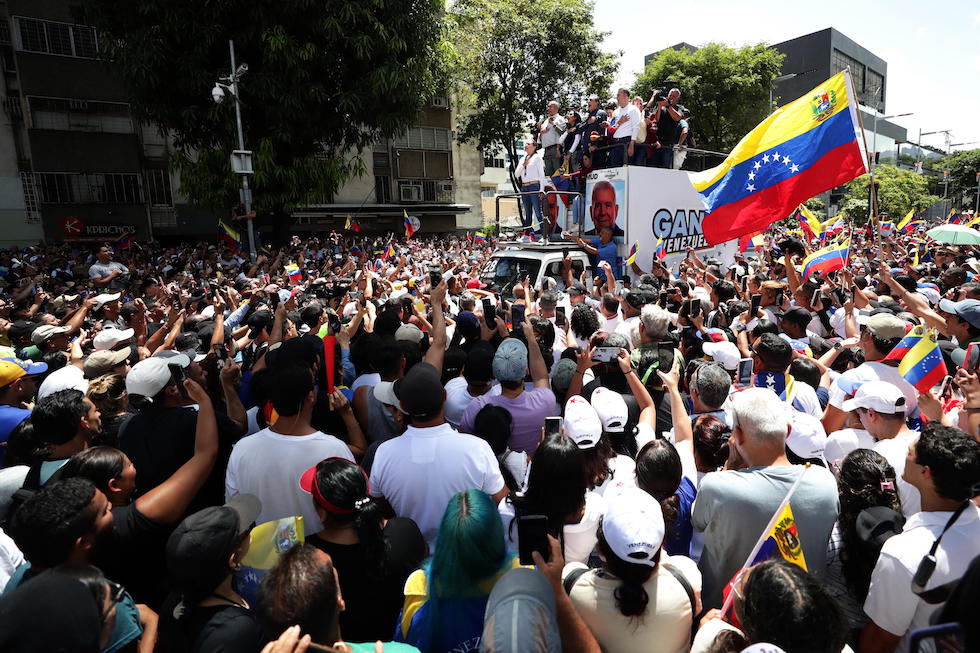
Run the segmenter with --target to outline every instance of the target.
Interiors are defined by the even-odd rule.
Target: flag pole
[[[793,495],[801,483],[806,472],[811,464],[807,462],[799,476],[776,509],[760,537],[757,541],[747,558],[741,569],[747,568],[758,553],[764,543],[768,538],[770,533],[782,512],[789,503]],[[735,595],[735,591],[730,591],[721,609],[721,617],[724,618],[732,604]]]

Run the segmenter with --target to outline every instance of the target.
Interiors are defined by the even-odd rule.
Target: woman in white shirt
[[[543,158],[537,151],[537,146],[533,139],[528,138],[525,143],[525,155],[515,171],[515,177],[521,181],[521,192],[532,193],[521,197],[524,211],[523,220],[523,227],[529,227],[533,225],[531,215],[532,209],[537,218],[538,226],[542,225],[544,220],[540,190],[542,191],[546,182]]]
[[[605,507],[604,499],[596,493],[587,491],[585,478],[583,453],[572,439],[563,433],[547,436],[535,452],[528,477],[527,490],[522,493],[513,493],[504,498],[498,506],[509,551],[519,552],[519,544],[516,515],[545,515],[548,519],[548,533],[560,541],[565,561],[586,563],[597,541],[596,531]]]

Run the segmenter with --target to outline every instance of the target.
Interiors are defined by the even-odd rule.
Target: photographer
[[[656,90],[646,107],[653,110],[652,117],[655,117],[660,148],[655,151],[654,158],[654,167],[671,168],[673,163],[673,146],[677,144],[680,130],[679,123],[683,117],[681,113],[682,108],[678,106],[680,95],[679,89],[673,87],[665,96],[661,90]]]
[[[561,140],[566,128],[566,121],[558,112],[559,104],[553,100],[548,103],[547,114],[542,122],[537,123],[537,127],[543,154],[545,173],[548,176],[552,176],[562,163]]]

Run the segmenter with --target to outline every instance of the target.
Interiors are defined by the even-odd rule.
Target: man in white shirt
[[[980,443],[963,431],[931,422],[924,427],[920,437],[909,449],[903,477],[920,491],[922,510],[907,521],[903,532],[885,541],[872,574],[864,610],[871,620],[861,633],[860,650],[864,653],[888,653],[909,650],[908,634],[912,631],[929,625],[930,616],[945,603],[953,584],[961,578],[972,560],[980,554],[980,509],[970,501],[974,486],[980,479]],[[926,558],[932,555],[932,565]]]
[[[531,216],[532,208],[540,228],[544,221],[540,191],[542,191],[546,180],[544,163],[541,155],[537,150],[537,145],[529,136],[524,145],[525,155],[515,171],[515,177],[521,181],[521,193],[530,193],[521,197],[523,208],[522,224],[526,230],[534,225]]]
[[[353,461],[354,457],[346,444],[334,436],[320,432],[309,424],[315,401],[313,376],[309,368],[302,365],[293,365],[274,372],[270,388],[271,402],[279,417],[273,425],[240,440],[233,448],[227,468],[225,483],[227,501],[238,494],[252,494],[260,498],[262,509],[257,524],[302,514],[310,533],[318,530],[320,522],[310,496],[300,488],[299,480],[309,466],[329,457],[341,457]],[[335,408],[352,419],[351,408],[340,393],[334,393]]]
[[[636,106],[631,103],[629,89],[620,88],[617,93],[617,102],[618,106],[613,115],[613,120],[616,126],[613,142],[616,147],[610,150],[609,167],[618,167],[623,165],[628,161],[632,162],[635,156],[637,135],[643,118]]]
[[[415,521],[429,545],[430,551],[434,548],[440,524],[448,502],[456,493],[475,488],[491,495],[496,505],[507,493],[497,460],[487,442],[472,435],[460,433],[445,421],[445,393],[437,369],[425,361],[415,365],[394,387],[402,411],[410,417],[412,424],[400,435],[379,445],[371,471],[370,492],[387,516],[407,517]]]
[[[561,166],[562,158],[560,151],[560,140],[566,129],[566,121],[558,112],[559,104],[553,100],[548,103],[547,114],[542,122],[538,123],[541,146],[543,150],[543,161],[546,175],[551,176]]]

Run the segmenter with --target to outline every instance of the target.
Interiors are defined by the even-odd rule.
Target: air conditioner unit
[[[439,192],[446,193],[452,193],[454,190],[454,182],[441,182],[439,185]]]
[[[423,195],[423,189],[421,184],[401,184],[399,188],[400,201],[422,201]]]
[[[449,101],[448,97],[444,96],[433,96],[431,100],[431,106],[439,108],[449,109]]]

